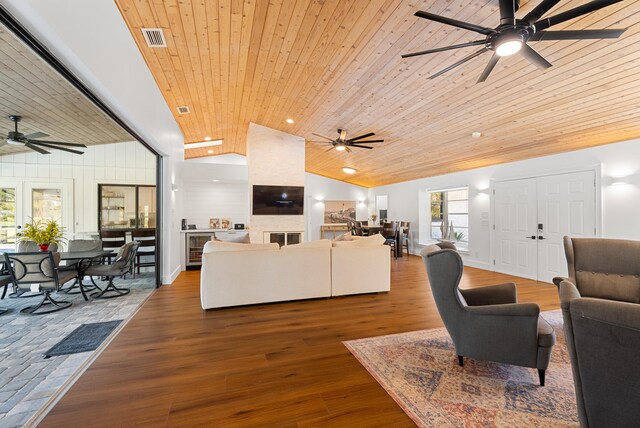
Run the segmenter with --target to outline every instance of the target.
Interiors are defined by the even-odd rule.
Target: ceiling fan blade
[[[527,59],[539,68],[545,70],[553,65],[545,59],[532,48],[525,43],[523,46],[521,51],[523,55]]]
[[[534,24],[536,31],[540,31],[555,25],[595,11],[622,1],[623,0],[595,0],[590,2],[553,16],[536,21]]]
[[[603,29],[601,30],[575,30],[553,31],[542,31],[534,34],[528,41],[539,41],[572,40],[601,39],[614,39],[620,37],[627,29]]]
[[[34,133],[25,135],[21,138],[28,139],[33,139],[40,138],[49,137],[49,134],[48,134],[41,132],[36,132]]]
[[[502,25],[515,25],[515,0],[499,0],[499,3],[501,22]]]
[[[410,53],[401,55],[402,58],[407,58],[421,55],[434,53],[466,47],[486,44],[486,40],[478,40],[474,41],[445,47],[436,48],[428,50]]]
[[[306,140],[307,142],[321,144],[329,144],[333,145],[333,142],[325,141],[318,141],[310,140]]]
[[[76,154],[84,154],[84,152],[67,148],[63,147],[61,147],[51,144],[43,143],[38,144],[42,146],[52,149],[54,149],[68,152]]]
[[[543,0],[542,2],[526,15],[524,16],[522,20],[529,25],[533,24],[537,21],[557,4],[561,1],[559,0]]]
[[[50,154],[50,152],[39,147],[33,145],[29,143],[26,143],[25,146],[29,148],[42,154]]]
[[[347,142],[351,142],[365,138],[376,135],[374,134],[376,133],[371,132],[370,133],[364,134],[357,137],[356,137],[346,140]]]
[[[430,76],[429,79],[433,79],[449,71],[482,54],[489,50],[488,49],[487,47],[483,47],[483,48],[471,54],[457,62],[446,68]]]
[[[345,146],[345,150],[350,153],[353,151],[349,148],[350,147]]]
[[[330,151],[334,149],[333,145],[332,147],[331,147],[326,150],[325,149],[325,153]]]
[[[421,18],[430,20],[448,25],[453,26],[486,35],[492,34],[496,31],[492,29],[469,23],[438,15],[432,14],[428,12],[422,11],[417,11],[414,15]]]
[[[84,147],[84,148],[88,147],[85,144],[77,143],[60,142],[56,141],[38,140],[29,140],[29,143],[34,144],[38,144],[43,143],[48,144],[52,144],[64,146],[80,147]]]
[[[370,143],[381,143],[385,141],[382,139],[378,139],[380,140],[374,140],[358,141],[352,142],[357,144]]]
[[[364,148],[367,149],[373,149],[373,147],[366,146],[360,145],[351,144],[350,147]]]
[[[497,63],[500,57],[501,56],[497,55],[494,51],[494,53],[483,71],[476,83],[480,83],[485,81],[493,70]]]
[[[318,134],[314,133],[311,133],[314,135],[318,137],[326,139],[332,142],[335,140],[328,137]]]

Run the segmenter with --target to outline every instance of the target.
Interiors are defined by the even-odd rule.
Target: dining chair
[[[410,253],[409,251],[410,235],[410,222],[405,221],[401,221],[400,224],[401,240],[401,244],[402,246],[401,251],[402,251],[406,248],[407,255],[411,254]]]
[[[72,304],[71,302],[54,300],[51,294],[60,290],[65,283],[73,279],[76,275],[76,271],[59,271],[58,267],[60,259],[60,253],[49,252],[37,252],[5,253],[5,263],[9,268],[11,280],[16,288],[30,290],[33,285],[37,285],[42,292],[43,298],[40,303],[23,308],[20,312],[35,315],[47,314],[69,308]],[[47,309],[50,305],[53,309]]]
[[[126,231],[105,230],[101,230],[100,233],[100,237],[102,241],[102,249],[106,251],[110,251],[114,254],[103,257],[110,264],[119,248],[126,244]]]
[[[86,270],[85,274],[91,277],[94,284],[93,276],[104,277],[108,281],[108,285],[100,291],[92,294],[95,298],[111,298],[120,297],[129,293],[131,289],[117,287],[113,282],[116,277],[123,277],[133,269],[138,248],[140,244],[136,241],[132,241],[120,247],[112,264],[106,264],[92,265]]]
[[[362,227],[362,223],[359,221],[355,221],[355,235],[360,236],[364,236],[364,231]]]
[[[397,250],[396,246],[397,240],[398,226],[397,222],[387,222],[383,223],[382,234],[384,236],[385,240],[384,244],[390,246],[393,252],[394,258],[397,258]]]
[[[155,257],[156,253],[156,233],[155,228],[151,230],[134,230],[132,233],[132,239],[140,244],[137,252],[135,265],[138,275],[140,272],[140,267],[150,267],[156,265]],[[146,258],[146,260],[141,260],[142,256]],[[133,273],[134,277],[135,279],[135,273]]]
[[[10,284],[12,284],[12,279],[8,269],[5,268],[5,262],[2,260],[0,260],[0,288],[3,288],[2,297],[0,298],[4,299],[7,293]],[[9,309],[0,308],[0,315],[7,313]]]

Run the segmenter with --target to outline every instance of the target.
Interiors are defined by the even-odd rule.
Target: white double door
[[[495,271],[545,282],[550,282],[554,276],[566,276],[567,269],[562,236],[581,237],[593,237],[596,233],[596,192],[594,171],[580,172],[496,182],[494,188],[495,230],[493,234],[493,250]]]

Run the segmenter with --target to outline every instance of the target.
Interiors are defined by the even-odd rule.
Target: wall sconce
[[[179,186],[178,188],[177,184],[171,184],[171,191],[175,192],[179,190]]]
[[[319,197],[315,197],[315,202],[318,203],[323,203],[324,201],[324,197],[320,196]]]
[[[621,177],[613,178],[612,176],[611,181],[611,186],[620,186],[627,185],[629,184],[628,179],[627,177]]]
[[[359,199],[358,202],[360,204],[366,204],[367,200],[365,199]]]

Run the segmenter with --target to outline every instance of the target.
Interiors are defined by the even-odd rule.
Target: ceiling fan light
[[[341,144],[339,144],[335,146],[335,149],[338,151],[344,151],[346,150],[346,146]]]
[[[516,54],[522,48],[523,42],[522,40],[518,40],[510,39],[512,40],[507,40],[498,45],[496,49],[496,54],[503,57],[506,56],[510,56]]]
[[[11,138],[10,138],[6,140],[7,143],[11,145],[19,145],[24,144],[20,142]]]

